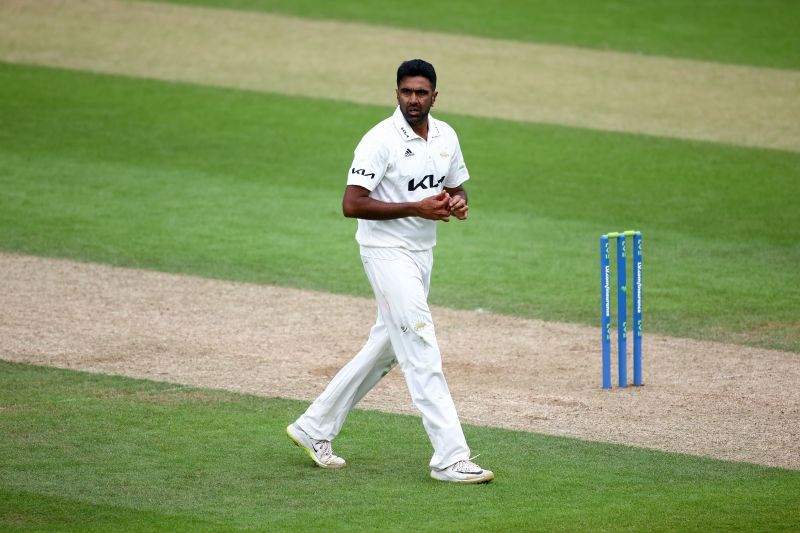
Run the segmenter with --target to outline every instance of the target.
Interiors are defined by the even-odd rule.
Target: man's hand
[[[465,220],[467,217],[469,208],[467,204],[466,199],[462,195],[458,194],[450,197],[449,205],[450,213],[458,219],[461,220]]]
[[[449,217],[451,214],[451,197],[445,190],[437,195],[425,198],[418,203],[418,216],[431,220],[439,220],[445,222],[449,222]]]

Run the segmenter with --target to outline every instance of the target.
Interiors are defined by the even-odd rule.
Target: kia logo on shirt
[[[365,169],[359,169],[351,168],[351,174],[357,174],[361,175],[365,177],[369,177],[370,179],[374,179],[375,175],[375,173],[367,173]]]
[[[434,181],[434,175],[430,174],[423,177],[417,182],[413,179],[409,180],[408,185],[408,191],[414,191],[419,188],[422,189],[431,189],[436,188],[444,181],[446,176],[442,176],[435,184]]]

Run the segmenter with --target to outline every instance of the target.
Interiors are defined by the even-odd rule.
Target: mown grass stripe
[[[411,56],[422,56],[436,64],[440,75],[438,110],[475,116],[537,122],[800,151],[800,99],[800,72],[726,65],[531,43],[523,43],[299,18],[277,15],[148,3],[129,3],[113,0],[73,3],[44,0],[35,3],[16,1],[0,4],[0,60],[296,95],[367,104],[393,105],[393,79],[397,65]]]
[[[800,8],[796,2],[784,0],[719,2],[657,2],[637,0],[621,3],[610,0],[584,0],[565,2],[550,0],[479,0],[466,3],[455,0],[445,0],[432,3],[420,0],[408,0],[402,9],[387,9],[380,3],[357,0],[344,0],[333,3],[317,0],[161,0],[166,2],[288,14],[294,16],[389,25],[399,27],[523,41],[560,44],[608,50],[792,69],[800,69],[800,43],[796,38],[796,28],[800,26]]]
[[[283,428],[307,405],[301,402],[253,397],[214,390],[187,388],[176,392],[174,385],[0,362],[0,430],[6,436],[0,442],[0,519],[13,527],[76,530],[103,528],[142,530],[259,528],[275,529],[487,530],[527,529],[770,530],[791,529],[798,520],[800,477],[798,472],[525,433],[465,426],[472,448],[481,451],[481,461],[494,468],[498,480],[485,487],[461,487],[438,483],[428,478],[429,447],[419,418],[354,410],[335,448],[349,460],[349,467],[340,471],[317,470],[288,440]],[[457,509],[459,520],[441,509]]]
[[[2,249],[233,279],[366,295],[368,291],[356,259],[352,223],[340,214],[341,190],[354,145],[365,130],[388,113],[384,107],[353,106],[314,100],[7,65],[0,66],[0,109],[8,124],[0,132],[0,224]],[[458,129],[471,172],[471,221],[441,227],[437,260],[448,268],[435,272],[433,303],[465,308],[483,308],[530,317],[596,323],[597,237],[613,228],[638,227],[646,237],[646,312],[648,331],[798,350],[797,314],[800,214],[791,204],[798,193],[800,156],[784,152],[745,149],[554,127],[496,122],[453,115],[445,117]]]

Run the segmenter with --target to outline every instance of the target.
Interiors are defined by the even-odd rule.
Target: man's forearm
[[[343,200],[343,214],[347,217],[374,220],[386,220],[410,217],[421,217],[426,219],[447,221],[450,214],[448,193],[442,192],[435,196],[428,197],[418,202],[389,203],[374,199],[369,196],[370,191],[362,187],[354,185],[347,185]]]
[[[409,202],[403,203],[388,203],[376,200],[368,196],[363,196],[350,199],[343,204],[343,212],[346,217],[373,220],[387,220],[414,216],[418,216],[417,208],[417,204]]]

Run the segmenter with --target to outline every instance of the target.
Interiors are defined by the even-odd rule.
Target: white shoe
[[[305,450],[311,458],[319,467],[326,468],[340,468],[346,466],[346,461],[342,458],[337,456],[333,453],[330,441],[313,439],[301,428],[296,424],[292,424],[287,427],[287,433],[294,443]]]
[[[461,460],[446,468],[441,470],[431,469],[431,477],[438,480],[459,483],[468,483],[473,484],[490,482],[494,479],[494,475],[491,471],[483,469],[479,466],[470,460]]]

